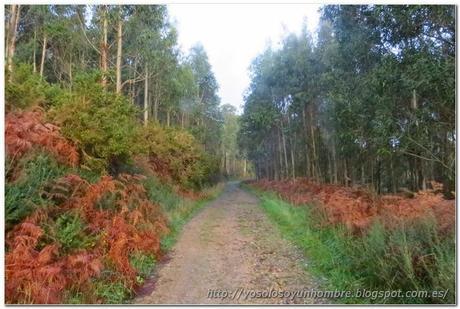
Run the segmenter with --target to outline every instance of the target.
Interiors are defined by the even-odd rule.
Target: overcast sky
[[[263,51],[269,41],[276,47],[285,32],[297,32],[299,34],[305,19],[310,32],[315,32],[319,19],[318,9],[321,5],[313,4],[168,4],[168,10],[172,20],[177,24],[181,49],[185,52],[197,42],[201,42],[207,53],[215,75],[220,87],[219,92],[222,104],[230,103],[240,110],[243,103],[243,94],[249,84],[248,68],[253,58]]]

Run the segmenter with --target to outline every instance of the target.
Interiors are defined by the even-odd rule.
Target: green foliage
[[[141,284],[145,281],[143,280],[148,277],[152,272],[155,267],[156,262],[155,257],[151,255],[147,255],[139,252],[136,252],[130,256],[130,263],[138,273],[137,278],[138,283]]]
[[[253,163],[259,178],[277,179],[301,175],[322,182],[369,185],[379,192],[396,192],[399,187],[407,187],[414,191],[425,188],[428,180],[443,181],[446,198],[454,190],[455,134],[454,64],[455,54],[455,6],[410,5],[404,6],[382,5],[327,5],[322,8],[317,41],[313,42],[310,33],[305,29],[299,34],[287,34],[278,50],[269,46],[263,53],[255,58],[251,66],[251,83],[246,96],[239,137],[239,145]]]
[[[148,177],[143,184],[147,192],[148,197],[151,201],[160,205],[166,212],[175,208],[183,201],[181,197],[174,193],[171,187],[167,184],[153,177]]]
[[[5,219],[7,230],[14,224],[18,223],[33,211],[39,207],[45,207],[49,202],[42,195],[45,186],[52,180],[65,174],[67,169],[58,164],[54,159],[47,155],[42,153],[32,154],[21,159],[18,166],[23,166],[22,173],[16,181],[7,181],[5,185]]]
[[[34,74],[30,65],[22,63],[15,68],[14,80],[5,84],[5,94],[6,110],[17,109],[24,109],[36,106],[46,107],[53,103],[62,94],[62,90],[57,86],[53,85],[53,86],[44,81],[38,74]]]
[[[215,172],[217,168],[212,156],[207,155],[202,148],[197,142],[193,135],[181,129],[171,128],[164,128],[157,124],[151,123],[143,129],[143,143],[147,146],[147,151],[152,160],[157,163],[157,172],[161,174],[165,174],[171,177],[173,181],[189,188],[199,188],[210,181],[209,177]]]
[[[344,227],[320,227],[315,224],[317,220],[313,211],[308,206],[296,207],[285,202],[268,193],[257,192],[262,198],[262,206],[269,216],[279,227],[284,236],[301,248],[309,259],[309,270],[314,272],[318,276],[327,279],[322,283],[326,289],[349,290],[363,289],[372,290],[399,290],[403,291],[422,290],[430,291],[439,290],[450,290],[444,299],[432,297],[424,298],[409,297],[405,298],[377,298],[373,299],[361,298],[352,298],[336,299],[338,303],[455,303],[455,240],[454,235],[440,235],[437,231],[436,226],[430,220],[408,225],[394,230],[386,230],[376,221],[368,233],[362,236],[351,235]]]
[[[62,127],[62,133],[77,144],[82,151],[85,164],[89,169],[100,171],[110,168],[117,172],[118,165],[129,160],[131,156],[142,151],[141,143],[139,141],[139,126],[136,120],[136,109],[123,97],[104,90],[98,82],[100,76],[97,72],[78,76],[75,81],[75,88],[71,95],[65,97],[50,112],[52,120]]]
[[[86,236],[85,229],[85,224],[82,220],[79,215],[70,213],[64,213],[56,219],[53,229],[51,232],[59,243],[60,243],[63,249],[67,252],[74,249],[80,249],[87,248],[94,244],[94,237]]]
[[[115,282],[100,280],[95,282],[94,287],[95,285],[95,294],[102,299],[104,304],[121,304],[125,303],[127,298],[131,295],[131,291],[123,284],[124,283],[119,281]]]

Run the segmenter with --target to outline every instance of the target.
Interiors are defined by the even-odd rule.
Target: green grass
[[[131,297],[132,294],[129,288],[125,286],[123,282],[119,281],[114,282],[110,281],[99,280],[95,282],[95,295],[96,295],[104,300],[103,304],[125,304],[127,300]]]
[[[269,217],[279,228],[283,236],[302,249],[309,260],[308,271],[318,278],[323,278],[321,288],[325,290],[350,290],[365,289],[370,291],[399,290],[403,292],[415,290],[422,291],[448,291],[444,298],[436,297],[385,297],[376,294],[366,298],[360,297],[336,299],[331,301],[342,303],[455,303],[455,235],[439,235],[433,222],[428,220],[389,231],[376,221],[366,235],[359,236],[351,235],[343,226],[321,227],[317,225],[319,219],[309,206],[294,206],[279,199],[275,194],[250,189],[261,198],[261,205]]]
[[[137,277],[136,279],[138,284],[142,284],[149,275],[151,274],[155,267],[156,261],[155,256],[151,255],[144,254],[140,252],[136,252],[130,256],[130,263],[138,273]]]

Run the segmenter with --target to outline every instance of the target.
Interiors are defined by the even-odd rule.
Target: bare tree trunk
[[[346,158],[344,161],[344,184],[345,186],[349,186],[350,177],[349,179],[348,175],[348,166]]]
[[[130,84],[130,85],[131,103],[134,104],[135,100],[135,83],[133,82],[128,83]],[[136,76],[137,66],[137,57],[134,62],[134,66],[132,71],[132,75],[131,79],[134,80]]]
[[[294,156],[295,149],[293,139],[291,135],[289,138],[290,147],[291,165],[292,177],[294,180],[296,176],[295,171],[295,154]],[[291,123],[289,115],[288,115],[287,121],[288,119],[288,127],[291,128]],[[296,132],[294,132],[294,141],[296,141]]]
[[[171,126],[170,125],[170,110],[168,109],[166,113],[167,119],[167,127]]]
[[[295,169],[295,159],[293,146],[292,139],[291,140],[291,145],[290,150],[291,158],[292,174],[292,178],[294,179],[296,178]]]
[[[33,50],[33,73],[35,74],[37,72],[36,57],[36,43],[37,31],[35,27],[34,31],[34,35]]]
[[[73,79],[72,66],[73,62],[72,64],[72,59],[71,57],[69,64],[69,85],[71,90],[73,85]]]
[[[5,43],[5,58],[8,59],[10,39],[11,25],[12,20],[15,15],[14,13],[13,15],[13,6],[15,5],[10,5],[9,18],[7,23],[6,21],[5,30],[5,34],[6,38]],[[5,13],[5,20],[6,18],[6,11]],[[16,11],[16,8],[15,9]]]
[[[282,151],[282,147],[281,134],[279,129],[279,127],[277,131],[278,139],[278,149],[279,167],[279,171],[280,169],[279,176],[281,176],[283,173],[283,168]],[[280,177],[276,179],[277,180],[281,179],[281,177]]]
[[[159,95],[160,91],[159,87],[159,83],[158,79],[156,79],[155,86],[155,91],[154,89],[155,94],[154,105],[154,110],[153,117],[155,122],[158,121],[158,115],[159,99]]]
[[[308,138],[306,118],[306,111],[305,113],[306,108],[306,104],[304,104],[302,111],[302,115],[303,131],[305,139],[304,146],[305,144],[305,155],[306,173],[306,177],[309,178],[311,177],[310,160],[310,158],[308,154],[309,152],[308,142]]]
[[[120,10],[118,23],[117,36],[117,48],[116,69],[116,93],[119,94],[121,93],[122,85],[121,71],[122,59],[122,30],[123,22],[121,14],[121,5],[119,9]]]
[[[13,65],[13,60],[15,51],[17,30],[18,25],[20,16],[20,5],[11,5],[11,12],[9,28],[9,33],[8,37],[9,41],[7,45],[7,67],[9,74],[9,82],[12,82],[14,70]]]
[[[284,177],[287,178],[288,178],[289,174],[288,160],[287,156],[286,139],[285,134],[282,126],[282,131],[281,129],[282,135],[283,148],[284,154],[284,158],[285,168]]]
[[[47,39],[47,35],[45,32],[43,40],[42,53],[41,57],[40,72],[40,77],[44,78],[43,77],[44,67],[45,63],[46,53]]]
[[[101,83],[104,88],[105,89],[107,85],[107,81],[108,61],[108,27],[107,10],[107,6],[105,5],[101,7],[102,13],[102,32],[103,30],[101,41],[101,68],[102,74],[103,74]]]
[[[145,78],[144,97],[144,126],[147,126],[148,122],[148,113],[149,109],[148,98],[148,67],[149,66],[145,65]]]
[[[183,110],[181,113],[181,126],[182,130],[184,127],[185,117],[185,113]]]
[[[337,184],[338,182],[338,172],[337,163],[338,165],[336,153],[335,141],[333,141],[332,146],[332,159],[334,168],[333,171],[333,178],[334,184]]]
[[[318,161],[316,148],[315,135],[315,130],[313,122],[314,121],[313,110],[313,106],[311,106],[309,110],[310,119],[310,130],[312,150],[312,166],[314,171],[315,177],[317,181],[320,181],[321,175],[320,170],[318,165]]]
[[[397,182],[394,171],[393,156],[393,154],[390,159],[390,166],[391,182],[392,192],[395,193],[396,193],[397,186],[396,182]]]

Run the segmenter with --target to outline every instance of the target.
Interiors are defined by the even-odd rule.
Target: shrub
[[[82,220],[79,215],[72,213],[65,213],[58,217],[55,223],[54,232],[56,240],[59,242],[62,248],[66,252],[75,249],[83,249],[87,247],[91,244],[92,239],[84,233],[85,224]]]
[[[180,196],[174,193],[172,188],[168,184],[164,183],[153,177],[148,177],[142,182],[145,188],[148,196],[150,200],[160,205],[161,205],[162,209],[167,212],[176,208],[183,200]]]
[[[63,97],[61,101],[50,110],[50,118],[62,128],[62,133],[77,144],[83,154],[84,165],[89,169],[100,171],[111,169],[114,174],[118,173],[117,166],[121,163],[128,161],[132,155],[142,152],[139,131],[140,127],[136,120],[137,110],[126,98],[104,90],[98,82],[99,75],[95,73],[78,76],[75,80],[75,87],[71,95]]]
[[[150,164],[156,174],[164,179],[168,179],[185,187],[190,188],[199,188],[203,185],[208,182],[208,175],[218,168],[218,165],[206,154],[193,135],[184,130],[176,128],[162,128],[159,124],[152,123],[143,129],[143,139],[146,143]]]
[[[138,282],[139,271],[145,272],[151,262],[148,257],[133,261],[132,253],[158,257],[161,253],[160,246],[160,237],[167,233],[166,221],[159,207],[148,200],[145,190],[141,183],[142,176],[119,175],[117,179],[107,176],[102,177],[98,182],[91,184],[76,175],[68,175],[53,182],[47,190],[48,202],[55,205],[34,212],[11,230],[6,236],[7,250],[5,266],[6,270],[6,302],[27,303],[59,303],[82,292],[87,300],[95,301],[91,295],[97,294],[108,302],[119,302],[127,296],[126,292],[133,288]],[[99,208],[98,203],[108,193],[114,193],[113,205],[108,208]],[[90,280],[103,283],[94,290]],[[107,270],[112,272],[108,275],[104,275]]]
[[[65,93],[62,89],[55,85],[51,85],[44,81],[39,75],[32,72],[32,67],[28,64],[19,64],[15,69],[14,80],[5,84],[5,97],[6,109],[7,111],[15,109],[26,109],[35,106],[48,107],[53,104],[59,97]]]
[[[22,167],[22,173],[16,181],[12,182],[6,182],[5,187],[5,214],[6,230],[10,229],[13,225],[19,222],[35,210],[41,207],[47,206],[48,201],[42,197],[43,191],[48,183],[55,178],[62,176],[66,172],[67,168],[58,165],[56,161],[48,155],[43,153],[38,153],[23,158],[19,163]]]

